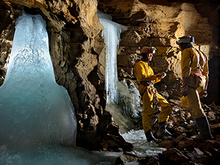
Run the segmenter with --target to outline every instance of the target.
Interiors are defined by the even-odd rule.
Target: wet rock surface
[[[144,165],[152,164],[153,165],[158,164],[162,165],[169,164],[193,165],[200,164],[202,165],[207,164],[219,164],[220,158],[220,126],[219,122],[220,116],[220,106],[217,106],[213,103],[209,105],[203,104],[203,107],[208,118],[211,126],[211,131],[215,139],[195,140],[194,141],[194,137],[200,133],[193,118],[188,116],[188,110],[184,109],[180,104],[178,100],[169,100],[173,108],[173,111],[168,123],[168,129],[172,134],[172,139],[164,140],[158,144],[158,147],[166,148],[166,151],[158,155],[148,156],[144,158],[136,155],[130,155],[126,153],[119,158],[123,163],[129,162],[136,162],[137,164]],[[153,128],[155,135],[158,130],[158,123],[156,123]],[[216,120],[211,120],[214,116]],[[210,113],[215,115],[209,116]]]

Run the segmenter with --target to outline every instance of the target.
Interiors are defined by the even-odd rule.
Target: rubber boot
[[[166,129],[167,127],[167,122],[159,122],[159,130],[157,134],[158,138],[167,139],[171,139],[172,137],[171,138],[172,134]]]
[[[196,122],[199,128],[200,132],[200,134],[195,137],[194,140],[198,140],[209,139],[213,139],[213,136],[212,136],[210,127],[209,122],[206,116],[200,118],[196,118]]]
[[[145,133],[148,143],[149,142],[154,141],[155,143],[159,143],[160,141],[154,137],[154,136],[151,130],[150,130]]]

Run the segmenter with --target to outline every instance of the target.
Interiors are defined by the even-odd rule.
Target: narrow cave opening
[[[28,14],[35,15],[39,14],[42,15],[42,11],[38,8],[34,8],[32,7],[30,8],[25,6],[23,10]]]

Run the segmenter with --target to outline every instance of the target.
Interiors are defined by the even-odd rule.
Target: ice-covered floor
[[[117,153],[115,152],[91,152],[87,150],[81,148],[75,147],[53,146],[39,146],[34,148],[16,149],[8,149],[4,146],[0,146],[0,164],[3,165],[111,165],[115,163],[116,158],[120,156],[123,153],[119,152]]]
[[[161,153],[167,149],[163,148],[157,147],[157,144],[152,142],[147,142],[146,137],[144,133],[144,130],[132,130],[127,133],[121,134],[122,136],[125,140],[126,141],[132,144],[133,144],[133,151],[131,153],[139,157],[144,157],[153,155],[157,155],[157,154]]]

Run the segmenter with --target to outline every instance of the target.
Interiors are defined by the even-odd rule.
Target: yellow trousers
[[[151,130],[151,120],[153,116],[153,105],[154,99],[153,95],[149,90],[145,90],[145,92],[141,91],[144,89],[142,85],[139,89],[140,94],[141,92],[143,93],[142,97],[143,103],[142,122],[144,131],[147,132],[149,130]],[[167,101],[167,100],[162,97],[159,93],[156,93],[159,101],[158,106],[159,106],[161,107],[161,111],[159,115],[158,122],[161,122],[168,121],[169,117],[169,115],[171,112],[171,106]]]
[[[200,89],[188,88],[188,95],[184,97],[184,95],[181,99],[181,102],[183,106],[185,109],[189,109],[190,112],[194,118],[198,118],[206,116],[203,109],[201,105],[199,94],[200,90],[201,91]]]

